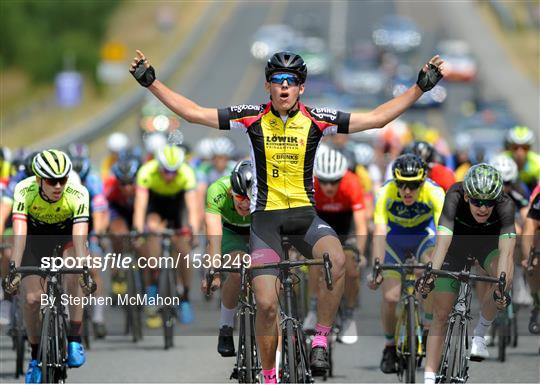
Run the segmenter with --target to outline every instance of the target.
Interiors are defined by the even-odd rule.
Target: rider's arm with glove
[[[430,61],[423,66],[419,73],[418,79],[416,84],[412,86],[402,94],[368,112],[362,113],[351,113],[349,127],[349,133],[352,133],[374,128],[381,128],[395,119],[403,113],[421,97],[423,93],[432,89],[443,76],[440,68],[444,61],[437,55],[430,59]]]

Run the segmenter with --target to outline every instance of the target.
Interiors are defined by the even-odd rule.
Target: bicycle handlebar
[[[88,288],[88,292],[86,294],[93,294],[97,288],[89,273],[89,270],[87,266],[80,268],[70,268],[50,269],[33,266],[21,266],[17,268],[14,261],[10,261],[9,266],[8,279],[11,281],[16,274],[27,274],[38,275],[44,277],[48,277],[56,275],[81,274],[83,278],[81,285],[82,288]]]
[[[247,270],[253,270],[272,269],[289,270],[296,267],[307,266],[322,265],[324,268],[325,279],[328,290],[333,290],[333,282],[331,274],[332,263],[328,253],[323,253],[323,259],[318,259],[298,261],[293,261],[287,260],[275,263],[271,263],[253,266],[248,267],[244,265],[237,268],[212,268],[206,275],[206,295],[209,296],[211,288],[210,288],[214,275],[219,272],[241,273],[242,269]]]

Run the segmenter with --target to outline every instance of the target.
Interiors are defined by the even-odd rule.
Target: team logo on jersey
[[[231,106],[230,108],[232,112],[235,112],[240,113],[244,110],[255,110],[260,111],[261,107],[256,105],[250,105],[242,104],[244,105],[239,105]]]
[[[270,143],[287,143],[291,144],[292,143],[297,144],[298,142],[298,137],[284,136],[272,135],[274,136],[268,136],[266,137],[266,141]]]
[[[284,153],[277,153],[272,155],[272,159],[278,162],[287,162],[291,164],[297,164],[298,162],[299,156],[298,154]]]
[[[333,121],[337,119],[337,110],[329,108],[315,108],[310,112],[319,119],[325,119],[325,118],[330,120]]]

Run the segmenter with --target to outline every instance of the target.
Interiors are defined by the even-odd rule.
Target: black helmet
[[[118,159],[112,167],[112,172],[116,179],[122,183],[127,184],[134,183],[138,171],[141,165],[140,161],[137,157],[131,156],[123,156]]]
[[[265,75],[266,81],[270,81],[271,75],[278,72],[291,72],[299,76],[300,82],[303,83],[306,81],[307,75],[307,68],[305,63],[301,56],[291,52],[278,52],[273,55],[268,61],[265,68]]]
[[[252,166],[252,162],[248,160],[243,160],[238,163],[233,170],[230,177],[232,190],[235,194],[246,196],[250,197],[251,188],[253,183],[254,177]]]
[[[393,176],[396,181],[403,182],[421,182],[425,180],[426,176],[426,168],[425,164],[421,158],[414,154],[405,154],[400,156],[395,160],[392,168]]]
[[[418,156],[426,163],[432,163],[434,160],[435,150],[433,146],[427,142],[423,141],[416,141],[412,143],[409,153],[410,152]]]
[[[34,157],[40,152],[32,152],[25,158],[24,163],[24,168],[26,175],[31,176],[35,175],[32,167]]]
[[[84,182],[90,171],[91,167],[91,162],[89,158],[80,156],[77,156],[72,158],[72,160],[73,170],[79,175],[80,179]]]

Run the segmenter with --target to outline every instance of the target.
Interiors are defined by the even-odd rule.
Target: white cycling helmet
[[[494,168],[498,170],[502,177],[503,181],[507,183],[509,182],[513,182],[517,180],[519,175],[518,167],[513,159],[503,154],[500,154],[493,158],[490,163]]]
[[[126,149],[129,145],[129,139],[126,134],[119,132],[114,132],[108,137],[107,142],[107,147],[110,152],[118,153]]]
[[[328,149],[317,153],[315,158],[314,171],[316,177],[323,181],[336,181],[342,178],[346,173],[348,168],[348,164],[347,160],[343,154],[337,150],[333,149]]]
[[[167,145],[167,140],[165,136],[161,133],[153,133],[144,137],[144,146],[148,154],[154,154],[156,153]]]
[[[525,126],[515,126],[508,130],[506,136],[506,140],[508,144],[525,145],[533,146],[534,141],[534,135],[533,131],[529,128]]]
[[[374,157],[374,151],[372,147],[368,144],[363,143],[359,143],[354,146],[354,152],[356,163],[363,166],[367,166],[373,163]]]
[[[212,142],[212,156],[222,156],[233,157],[235,152],[235,146],[233,142],[229,138],[225,137],[217,137]]]
[[[183,149],[175,145],[167,145],[161,150],[156,153],[156,158],[159,162],[160,168],[166,171],[173,172],[178,170],[184,161],[185,157],[185,153]]]
[[[196,148],[196,153],[198,157],[202,159],[206,159],[206,160],[211,158],[213,153],[213,139],[209,137],[205,137],[198,142]]]
[[[60,179],[70,174],[72,167],[71,161],[66,153],[62,151],[54,149],[48,149],[40,152],[34,156],[32,164],[32,169],[35,175],[45,179]]]

